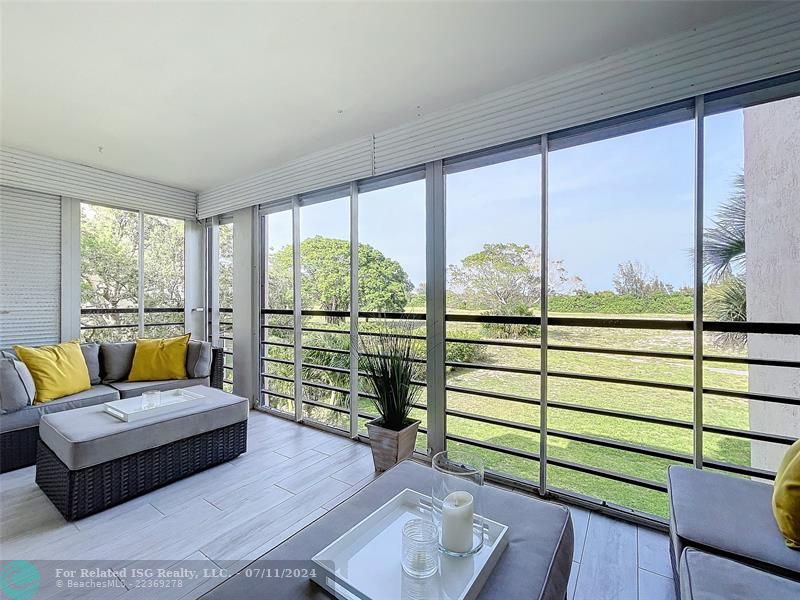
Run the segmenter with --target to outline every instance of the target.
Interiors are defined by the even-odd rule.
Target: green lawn
[[[692,421],[692,393],[551,377],[548,381],[548,400]],[[613,439],[634,444],[690,454],[692,446],[691,430],[553,408],[548,410],[548,425],[550,429]],[[688,360],[644,358],[550,350],[548,370],[687,384],[692,383],[692,362]],[[548,440],[548,456],[662,483],[666,481],[666,469],[670,461],[550,436]],[[550,327],[550,344],[683,352],[691,352],[691,332],[678,332]],[[666,496],[662,493],[561,467],[548,466],[548,485],[572,491],[661,516],[667,516]],[[499,391],[539,398],[539,378],[531,375],[460,369],[449,373],[448,384],[478,389]],[[539,425],[539,407],[457,393],[448,393],[448,408],[524,423]],[[449,416],[448,433],[539,453],[539,436],[535,434]],[[748,408],[745,400],[705,397],[705,422],[744,429],[748,429]],[[706,435],[705,455],[738,464],[749,464],[750,445],[746,440]],[[747,368],[734,365],[706,363],[704,375],[706,386],[744,390],[747,386]],[[538,462],[480,450],[489,468],[538,481]],[[485,362],[506,365],[539,367],[539,350],[487,346]]]
[[[548,379],[549,400],[688,421],[692,421],[692,393],[688,392],[552,377]],[[583,413],[551,407],[548,413],[549,429],[604,438],[691,455],[692,430]],[[610,376],[690,385],[692,381],[692,360],[619,356],[550,350],[548,370]],[[548,485],[660,516],[667,517],[666,494],[558,466],[548,465]],[[550,344],[678,352],[692,352],[692,334],[688,332],[550,327]],[[652,481],[664,483],[669,460],[548,436],[548,456]],[[448,372],[449,385],[502,392],[533,398],[539,398],[539,377],[531,375],[472,369],[458,369]],[[538,434],[448,415],[448,433],[539,454]],[[539,425],[539,406],[448,392],[447,409],[494,417],[523,424]],[[704,423],[743,429],[749,429],[747,401],[708,396],[704,400]],[[736,464],[750,465],[750,445],[747,440],[708,434],[704,436],[704,456]],[[538,482],[539,465],[536,461],[471,447],[482,455],[488,469]],[[743,365],[707,362],[704,371],[705,386],[737,390],[747,390],[747,369]],[[539,369],[540,350],[487,346],[480,362]],[[310,409],[309,416],[346,428],[348,419],[322,409]],[[447,335],[481,334],[479,326],[451,324]],[[361,411],[375,413],[369,401],[361,399]],[[413,415],[426,423],[425,411],[415,410]],[[420,434],[417,446],[424,451],[426,439]],[[449,447],[460,445],[451,441]]]

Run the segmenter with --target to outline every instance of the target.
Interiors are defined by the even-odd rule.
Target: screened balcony
[[[759,152],[766,177],[771,152],[780,163],[781,141],[755,140],[764,114],[775,120],[792,111],[797,98],[785,99],[787,80],[779,79],[552,134],[262,206],[258,218],[260,311],[260,407],[269,412],[367,441],[365,423],[375,417],[361,355],[365,338],[387,332],[414,340],[427,376],[416,382],[423,390],[411,415],[422,422],[416,448],[421,459],[442,448],[468,448],[480,454],[495,481],[663,527],[668,517],[666,469],[674,463],[767,481],[773,480],[782,452],[795,441],[794,418],[783,420],[800,402],[789,382],[800,365],[800,326],[765,307],[799,293],[785,269],[772,272],[781,298],[775,299],[747,283],[744,265],[762,244],[760,219],[742,198],[746,185],[754,198],[763,183],[746,158]],[[593,181],[569,183],[582,163],[595,164]],[[613,215],[591,200],[598,195],[616,208]],[[590,225],[591,246],[573,235]],[[614,171],[614,165],[633,160],[637,169]],[[662,189],[652,187],[655,179],[671,182]],[[726,241],[737,248],[724,258]]]
[[[16,366],[13,348],[82,341],[83,349],[125,342],[184,336],[211,353],[223,373],[153,380],[206,387],[209,397],[242,404],[235,439],[158,457],[157,468],[107,468],[156,482],[137,498],[69,522],[37,477],[41,419],[85,406],[42,406],[19,376],[27,400],[15,408],[39,415],[21,429],[1,383],[4,462],[24,437],[28,462],[0,474],[0,531],[3,559],[46,563],[109,560],[114,570],[153,560],[161,567],[221,569],[219,580],[190,580],[163,597],[245,597],[216,589],[285,543],[295,541],[381,479],[366,425],[379,417],[369,373],[370,343],[383,338],[409,340],[415,397],[409,417],[420,422],[410,465],[426,470],[440,451],[463,450],[486,468],[486,483],[502,493],[569,514],[573,545],[567,600],[675,600],[682,558],[672,473],[738,484],[772,490],[785,454],[800,437],[800,146],[800,5],[785,3],[662,2],[358,3],[292,3],[3,6],[3,129],[0,152],[0,361]],[[751,557],[751,534],[782,540],[769,498],[760,503],[762,520],[716,521],[730,497],[685,502],[714,533],[732,528],[737,548],[701,545],[700,551],[800,584],[800,564]],[[117,571],[109,597],[150,597]],[[90,373],[117,397],[141,378],[111,380]],[[46,575],[40,582],[44,599],[63,595]],[[149,477],[188,472],[180,482]],[[212,468],[199,458],[228,456]]]

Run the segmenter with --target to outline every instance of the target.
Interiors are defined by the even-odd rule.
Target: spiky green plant
[[[361,356],[361,366],[366,375],[369,391],[377,397],[371,399],[380,417],[379,425],[398,432],[410,423],[409,415],[421,391],[421,387],[412,383],[424,377],[424,364],[414,361],[420,359],[417,342],[408,333],[409,327],[404,324],[396,324],[369,335],[360,334]]]
[[[304,380],[321,382],[334,387],[343,388],[349,388],[350,344],[350,338],[346,335],[327,333],[316,333],[306,339],[306,343],[309,347],[303,350],[303,362],[302,375]],[[309,387],[304,389],[304,393],[311,395],[314,400],[345,407],[349,405],[349,396],[335,391],[327,391]],[[346,351],[348,353],[326,351],[326,349]],[[338,370],[326,370],[325,367]]]
[[[746,260],[745,238],[746,220],[746,193],[744,177],[740,172],[734,182],[734,189],[724,204],[719,207],[711,226],[705,229],[703,244],[703,260],[705,273],[710,283],[707,289],[705,309],[714,319],[725,321],[747,321],[745,268]],[[746,334],[724,333],[715,337],[715,342],[722,346],[743,347],[747,341]]]
[[[708,288],[706,294],[706,308],[717,320],[726,321],[746,321],[746,287],[744,279],[739,276],[729,275],[721,279],[714,285]],[[747,335],[742,333],[720,333],[714,337],[716,344],[737,348],[744,346],[747,340]]]
[[[703,242],[704,250],[704,266],[707,277],[713,282],[734,274],[736,270],[744,268],[745,255],[746,194],[743,174],[738,174],[735,180],[733,191],[725,203],[720,206],[712,222],[712,226],[705,229]]]

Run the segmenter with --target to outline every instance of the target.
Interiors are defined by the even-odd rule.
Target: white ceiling
[[[5,145],[199,191],[281,164],[299,156],[381,130],[513,84],[534,79],[754,7],[750,2],[690,1],[561,2],[419,2],[129,3],[2,3],[2,84],[0,140]]]

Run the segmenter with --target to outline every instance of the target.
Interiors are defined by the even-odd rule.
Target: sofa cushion
[[[70,470],[76,470],[95,465],[241,422],[248,418],[248,403],[246,399],[211,388],[195,390],[203,394],[202,398],[183,403],[173,411],[130,422],[120,421],[104,412],[102,406],[91,406],[61,413],[44,415],[40,424],[40,438]]]
[[[101,358],[103,383],[107,383],[126,380],[130,372],[136,347],[136,342],[118,342],[116,343],[102,343],[100,346],[100,356]]]
[[[38,426],[41,416],[45,414],[49,414],[102,403],[119,399],[119,393],[113,388],[102,385],[97,385],[87,390],[46,403],[37,405],[27,406],[20,410],[0,415],[0,433]]]
[[[95,342],[86,342],[80,344],[82,353],[88,369],[90,378],[91,385],[96,385],[101,383],[101,369],[99,352],[100,348],[99,344]],[[12,358],[19,360],[17,353],[12,349],[5,349],[0,352],[0,357]]]
[[[69,395],[81,392],[91,388],[89,372],[79,344],[76,340],[55,345],[35,347],[15,346],[14,349],[30,371],[36,386],[35,403],[48,402]]]
[[[681,600],[751,600],[756,599],[787,600],[800,598],[800,583],[724,558],[688,548],[682,554],[680,565],[680,582]]]
[[[99,344],[93,342],[81,343],[81,350],[88,369],[91,384],[96,385],[101,383],[100,365],[99,348],[100,348]]]
[[[120,381],[107,384],[119,392],[121,398],[126,398],[139,396],[143,393],[149,391],[165,391],[199,385],[209,385],[209,378],[196,378],[194,379],[182,379],[158,381],[144,381],[140,382]]]
[[[187,346],[191,334],[167,338],[145,339],[137,339],[136,348],[130,373],[128,377],[130,381],[158,381],[187,378],[186,366]]]
[[[685,547],[693,547],[712,553],[723,554],[771,572],[797,578],[800,574],[800,553],[787,547],[774,519],[771,506],[772,486],[764,483],[686,467],[671,466],[668,471],[668,480],[670,511],[670,532],[673,567],[677,571],[680,557]]]
[[[10,358],[0,358],[0,409],[4,412],[11,412],[19,410],[34,403],[36,390],[34,381],[30,372],[23,362]]]
[[[796,550],[800,550],[800,440],[796,440],[786,452],[778,470],[774,484],[772,502],[773,512],[777,524],[785,539],[787,546]]]
[[[197,340],[190,340],[187,349],[186,364],[187,376],[190,378],[205,378],[210,376],[212,357],[212,345],[208,342]]]

